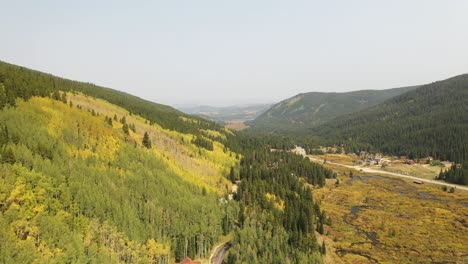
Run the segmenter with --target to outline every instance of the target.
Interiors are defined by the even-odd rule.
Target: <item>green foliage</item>
[[[35,98],[26,103],[21,101],[16,108],[6,108],[0,112],[0,262],[11,263],[119,263],[171,263],[185,257],[206,257],[213,245],[221,234],[231,232],[237,212],[233,203],[219,203],[218,195],[187,182],[161,159],[148,151],[143,151],[124,139],[123,135],[89,113],[54,101]]]
[[[149,137],[149,135],[146,131],[145,133],[142,141],[143,146],[144,146],[149,149],[151,149],[152,145],[151,140]]]
[[[6,104],[7,106],[7,98],[6,91],[2,83],[0,81],[0,109],[2,109]]]
[[[444,172],[442,169],[437,178],[437,179],[442,180],[453,183],[465,185],[468,185],[468,161],[465,161],[463,164],[459,165],[452,165],[452,167]]]
[[[251,139],[247,139],[243,144],[248,151],[246,151],[240,165],[240,183],[235,198],[240,204],[238,223],[241,228],[236,235],[228,260],[249,263],[317,263],[321,262],[319,247],[315,237],[315,222],[325,223],[321,219],[326,218],[312,198],[312,191],[304,182],[323,187],[326,178],[335,176],[333,172],[317,164],[312,163],[301,156],[286,152],[271,152],[269,148],[258,148],[256,142]]]
[[[273,106],[254,120],[248,123],[253,129],[266,132],[285,133],[291,133],[295,135],[304,135],[309,133],[311,128],[324,123],[342,115],[360,111],[364,109],[378,104],[392,97],[402,94],[415,88],[416,87],[399,88],[384,90],[370,90],[356,91],[344,93],[329,93],[315,92],[300,94],[285,100]]]
[[[113,104],[123,107],[135,115],[139,115],[147,119],[152,123],[156,123],[164,128],[197,135],[201,134],[200,128],[220,131],[224,130],[214,122],[207,121],[200,118],[187,115],[169,106],[154,103],[126,93],[102,87],[89,83],[73,81],[10,64],[0,61],[0,70],[1,82],[5,90],[7,104],[14,106],[17,97],[27,100],[34,96],[47,97],[51,96],[57,100],[66,102],[66,96],[64,99],[59,91],[70,92],[80,92],[86,95],[105,100]],[[0,102],[1,104],[4,100],[0,91]],[[194,121],[187,123],[187,119]]]
[[[448,160],[460,163],[468,158],[468,108],[468,75],[461,75],[445,80],[429,84],[390,99],[383,103],[359,112],[343,116],[314,129],[314,133],[324,137],[332,139],[337,143],[344,143],[347,152],[357,152],[362,149],[366,151],[375,149],[388,154],[407,156],[411,158],[420,158],[430,156],[440,160]]]
[[[200,136],[199,136],[192,139],[191,143],[199,147],[206,149],[210,151],[213,151],[214,149],[213,142],[210,140],[204,138]]]
[[[129,127],[127,123],[123,123],[122,129],[124,133],[124,134],[129,135]]]

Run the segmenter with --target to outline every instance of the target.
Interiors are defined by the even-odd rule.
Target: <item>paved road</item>
[[[326,163],[334,165],[341,166],[357,170],[362,170],[363,172],[376,173],[383,174],[415,180],[416,180],[428,183],[436,184],[450,187],[454,187],[458,190],[461,190],[468,191],[468,187],[460,185],[448,183],[446,182],[427,179],[401,174],[384,171],[375,169],[358,166],[347,165],[328,161],[326,161]],[[312,161],[323,163],[324,159],[318,159],[310,156],[306,156]]]
[[[220,264],[222,263],[227,252],[230,248],[233,245],[229,242],[226,243],[222,244],[221,244],[216,247],[214,251],[210,257],[209,262],[211,264]],[[219,247],[223,247],[221,249],[217,250]]]

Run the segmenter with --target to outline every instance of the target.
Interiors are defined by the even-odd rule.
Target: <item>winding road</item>
[[[421,181],[422,182],[430,183],[449,187],[453,187],[457,189],[457,190],[461,190],[468,191],[468,187],[460,185],[448,183],[440,181],[421,178],[413,176],[384,171],[376,169],[368,168],[359,166],[355,166],[326,161],[328,164],[340,166],[365,172],[372,173],[384,174],[398,177]],[[323,163],[324,161],[323,159],[313,158],[315,157],[309,156],[305,156],[308,158],[312,161]]]
[[[231,242],[227,242],[219,245],[214,249],[209,259],[209,263],[212,264],[220,264],[222,263],[227,252],[230,248],[232,246]],[[218,250],[219,247],[223,247],[222,248]]]

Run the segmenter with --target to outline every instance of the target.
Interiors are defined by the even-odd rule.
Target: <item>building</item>
[[[298,155],[305,156],[306,154],[306,152],[304,148],[297,146],[295,146],[295,148],[291,150],[291,152],[296,154]]]

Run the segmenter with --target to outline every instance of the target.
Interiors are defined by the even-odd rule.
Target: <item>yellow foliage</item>
[[[134,124],[136,129],[136,133],[130,133],[129,139],[141,145],[144,132],[148,132],[150,138],[153,146],[151,151],[167,165],[178,175],[185,180],[199,186],[205,186],[209,190],[215,190],[220,193],[225,193],[225,186],[231,187],[231,183],[224,177],[229,173],[230,167],[235,166],[239,162],[235,158],[236,154],[230,151],[224,152],[224,145],[218,142],[214,141],[214,151],[208,151],[204,149],[200,149],[189,142],[194,138],[192,134],[184,134],[176,131],[164,129],[157,124],[150,125],[149,121],[137,115],[131,115],[127,110],[111,104],[103,100],[91,98],[80,94],[71,94],[67,97],[76,105],[80,105],[83,109],[81,112],[89,117],[89,113],[85,109],[92,109],[102,116],[93,118],[101,121],[96,125],[105,127],[103,120],[105,115],[113,118],[115,114],[119,119],[125,115],[127,124]],[[118,140],[114,142],[111,139],[103,145],[110,145],[108,150],[97,149],[96,153],[105,153],[104,158],[111,156],[113,152],[118,151],[119,145],[118,143],[122,135],[121,123],[114,121],[113,126],[114,133],[119,134]],[[83,150],[79,151],[73,150],[82,157],[86,158],[91,155],[96,155],[90,150]],[[226,136],[216,131],[208,130],[203,130],[207,133],[222,138],[226,138]],[[198,120],[182,117],[182,120],[193,123],[198,123]]]
[[[227,139],[226,135],[222,134],[219,132],[214,130],[202,129],[200,131],[208,136],[209,136],[222,139],[226,140]]]
[[[265,196],[266,199],[270,202],[271,202],[274,207],[279,210],[284,211],[285,206],[284,201],[275,195],[270,193],[266,193]]]

